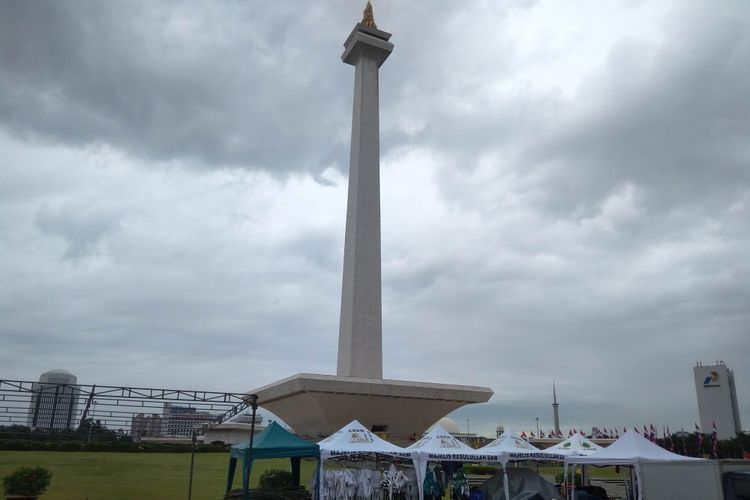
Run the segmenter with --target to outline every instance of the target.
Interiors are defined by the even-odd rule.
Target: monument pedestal
[[[330,435],[354,419],[358,420],[369,428],[376,426],[389,433],[389,440],[404,443],[415,435],[419,437],[427,428],[452,411],[467,404],[486,402],[493,394],[489,388],[457,385],[311,374],[301,373],[252,391],[258,395],[258,404],[277,415],[293,428],[298,435],[316,438]]]

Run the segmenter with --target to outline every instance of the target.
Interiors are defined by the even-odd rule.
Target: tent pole
[[[197,431],[194,429],[192,432],[192,438],[191,457],[189,475],[189,479],[188,500],[192,500],[192,486],[193,482],[194,462],[196,450],[197,436]]]
[[[575,491],[576,469],[576,465],[578,464],[573,464],[571,471],[572,476],[571,480],[572,488],[571,487],[572,494],[571,496],[573,500],[576,498]]]
[[[634,466],[635,470],[637,486],[637,500],[643,500],[643,496],[642,477],[640,467],[640,465],[637,461]]]
[[[507,500],[511,500],[510,496],[510,492],[506,467],[507,461],[506,464],[503,464],[503,472],[504,476],[503,480],[504,486],[504,491],[506,499]]]
[[[245,457],[245,460],[243,464],[243,496],[244,500],[249,500],[249,477],[252,461],[251,454],[248,452]]]
[[[319,455],[318,459],[317,470],[317,480],[315,486],[316,490],[314,500],[321,500],[321,483],[323,479],[323,459]]]
[[[252,462],[253,458],[253,447],[256,415],[258,406],[258,398],[257,394],[251,394],[249,396],[251,404],[252,413],[251,414],[251,433],[248,451],[243,469],[243,493],[245,500],[249,500],[249,476],[250,468],[247,464]]]
[[[628,466],[629,481],[630,481],[629,485],[629,489],[627,491],[628,500],[634,500],[636,499],[632,498],[631,492],[635,492],[634,487],[633,470],[632,466]]]
[[[299,488],[300,484],[300,479],[301,457],[290,457],[291,468],[292,480],[293,484]]]
[[[230,457],[229,468],[227,480],[227,485],[225,495],[230,493],[234,477],[236,466],[237,459]]]

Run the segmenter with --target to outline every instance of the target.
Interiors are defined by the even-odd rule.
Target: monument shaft
[[[393,45],[387,41],[390,34],[359,23],[347,40],[342,58],[344,62],[355,66],[355,77],[347,212],[337,371],[339,376],[382,379],[382,320],[381,275],[379,137],[379,68],[391,52]]]

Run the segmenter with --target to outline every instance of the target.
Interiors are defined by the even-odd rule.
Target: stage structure
[[[257,396],[250,394],[171,389],[59,383],[0,379],[0,427],[22,426],[50,431],[74,430],[82,428],[104,428],[130,436],[137,441],[141,438],[183,438],[188,441],[195,435],[199,435],[231,419],[254,405]]]
[[[191,444],[191,455],[188,473],[188,500],[192,499],[195,454],[200,437],[249,408],[251,421],[248,432],[251,444],[255,431],[257,400],[256,394],[227,393],[208,391],[93,385],[55,382],[59,380],[76,381],[76,377],[63,370],[53,370],[42,375],[39,382],[0,379],[0,441],[21,442],[25,440],[56,441],[72,444],[83,441],[88,446],[99,441],[102,434],[111,437],[113,433],[118,441],[129,438],[136,442],[152,441]]]
[[[493,395],[490,388],[382,379],[381,261],[379,147],[379,69],[392,52],[391,34],[377,28],[369,1],[362,21],[356,25],[344,44],[343,62],[355,68],[351,145],[337,370],[337,375],[298,374],[255,390],[261,406],[279,416],[301,436],[319,437],[329,435],[353,420],[358,420],[373,430],[387,432],[392,440],[400,441],[421,433],[443,416],[466,404],[485,402]]]

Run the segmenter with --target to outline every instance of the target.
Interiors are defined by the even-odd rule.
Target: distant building
[[[163,420],[161,416],[157,414],[147,415],[141,414],[134,415],[131,420],[131,437],[136,443],[145,437],[161,437],[162,431]]]
[[[217,417],[208,412],[198,411],[195,407],[183,406],[178,406],[171,403],[165,403],[162,417],[164,421],[162,428],[163,429],[162,436],[167,437],[188,436],[192,436],[193,431],[198,430],[204,425],[214,421]]]
[[[722,361],[717,361],[717,365],[704,365],[699,362],[694,368],[694,376],[701,427],[703,433],[711,433],[715,421],[718,439],[728,439],[733,438],[742,431],[733,373]]]
[[[68,371],[60,369],[56,369],[43,373],[40,377],[38,383],[32,384],[32,398],[28,418],[28,426],[32,428],[59,429],[71,429],[77,427],[78,407],[78,392],[77,387],[72,387],[77,384],[77,377]]]
[[[252,424],[253,418],[251,413],[245,413],[237,416],[231,419],[231,422],[236,423],[248,424]],[[261,425],[263,421],[263,416],[259,414],[256,414],[255,419],[255,425]]]

